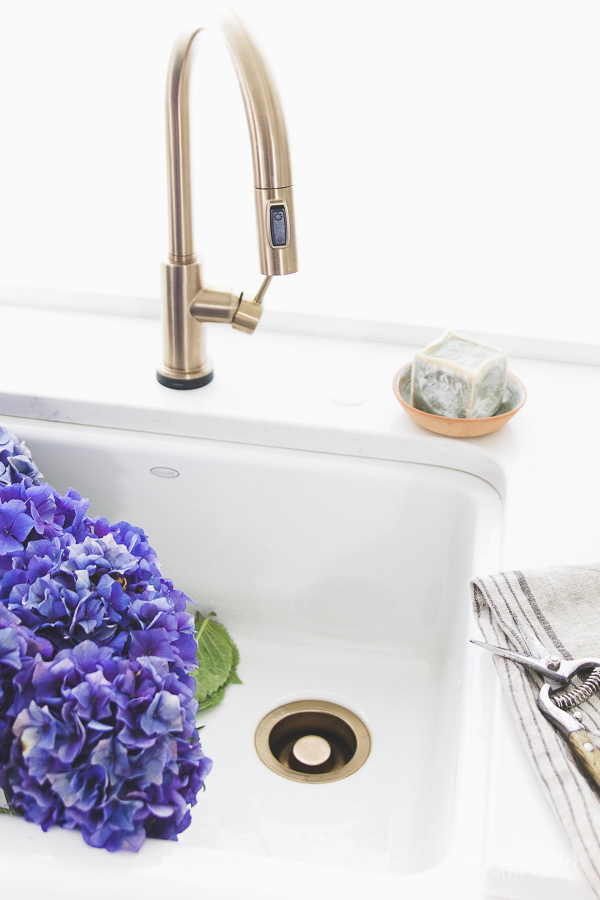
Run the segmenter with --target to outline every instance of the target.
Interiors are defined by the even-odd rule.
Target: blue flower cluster
[[[87,844],[112,850],[138,850],[147,836],[173,839],[190,824],[190,810],[213,763],[202,752],[195,723],[195,681],[190,673],[197,665],[193,617],[186,612],[186,596],[160,575],[159,563],[142,530],[124,522],[111,526],[105,519],[87,517],[88,502],[71,489],[62,496],[42,479],[26,447],[0,425],[0,784],[13,810],[46,829],[55,824],[71,829],[79,827]]]
[[[27,477],[34,484],[38,484],[43,477],[31,457],[29,450],[25,444],[21,444],[11,431],[0,425],[0,485],[5,485],[21,481]]]

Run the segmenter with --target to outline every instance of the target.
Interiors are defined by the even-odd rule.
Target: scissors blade
[[[528,626],[522,618],[516,616],[515,621],[516,626],[524,641],[528,652],[539,659],[547,659],[549,655],[547,650],[534,633]]]
[[[471,639],[471,642],[495,654],[503,657],[532,669],[542,675],[548,680],[560,684],[566,684],[570,682],[567,677],[549,669],[543,660],[534,658],[483,642]]]

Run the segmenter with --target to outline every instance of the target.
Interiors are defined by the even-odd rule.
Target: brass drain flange
[[[327,783],[345,778],[357,771],[364,763],[369,755],[371,744],[369,732],[363,722],[353,713],[341,706],[326,701],[307,700],[289,703],[270,712],[260,722],[255,735],[255,744],[259,757],[275,773],[290,780],[306,783]]]

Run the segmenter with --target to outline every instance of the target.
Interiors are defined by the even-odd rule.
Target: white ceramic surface
[[[211,328],[210,346],[217,368],[215,382],[200,391],[173,392],[157,384],[154,373],[160,342],[158,320],[144,318],[148,303],[130,304],[126,299],[78,298],[82,311],[54,309],[66,299],[39,291],[24,298],[9,288],[0,293],[4,341],[0,358],[0,416],[27,417],[26,425],[65,421],[95,426],[98,436],[113,428],[274,447],[291,448],[399,462],[416,462],[472,473],[495,487],[503,496],[502,568],[528,569],[560,564],[597,562],[600,543],[600,520],[598,516],[600,420],[589,417],[590,405],[600,392],[600,365],[592,345],[571,345],[567,355],[556,345],[538,341],[499,338],[528,389],[527,415],[516,417],[511,427],[476,440],[454,440],[425,432],[404,415],[389,387],[390,376],[429,338],[408,328],[357,322],[340,322],[317,317],[293,316],[269,332],[270,308],[264,312],[264,325],[250,338],[227,329]],[[494,733],[476,728],[472,759],[461,758],[463,807],[461,836],[436,867],[400,876],[354,868],[347,877],[341,868],[245,854],[234,900],[268,896],[306,897],[307,893],[338,896],[398,897],[399,876],[405,897],[445,897],[451,887],[461,898],[503,897],[511,900],[583,898],[587,887],[523,753],[509,752],[516,740],[509,718],[502,716]],[[96,889],[87,867],[97,872],[98,857],[75,836],[51,833],[44,835],[19,821],[0,843],[0,855],[6,900],[68,899]],[[230,854],[215,850],[200,852],[182,842],[153,850],[154,864],[113,857],[103,869],[96,896],[106,897],[107,885],[119,895],[124,872],[136,872],[134,895],[153,896],[168,883],[185,893],[228,900],[231,896]],[[469,690],[478,716],[490,710],[494,697],[492,664],[476,647],[477,678]],[[26,882],[12,865],[23,840],[31,849]],[[480,575],[498,568],[496,552],[476,566]],[[478,778],[477,767],[487,767],[490,746],[495,750],[491,768]],[[366,402],[339,403],[351,390]],[[481,822],[487,805],[487,835],[484,855]]]
[[[91,499],[91,513],[144,526],[168,576],[206,611],[216,610],[240,646],[242,686],[231,686],[222,705],[204,716],[203,746],[216,763],[193,814],[193,823],[177,842],[148,841],[138,855],[108,853],[86,847],[79,835],[55,829],[44,835],[38,827],[9,817],[0,817],[0,848],[12,865],[2,867],[2,896],[59,898],[157,898],[175,894],[211,900],[315,896],[438,897],[453,883],[464,898],[480,896],[488,723],[481,692],[489,689],[491,680],[473,676],[481,660],[467,641],[472,628],[468,584],[472,574],[498,568],[501,501],[496,491],[480,479],[451,469],[375,459],[166,436],[2,417],[29,447],[46,478],[62,491],[71,485]],[[346,780],[329,785],[304,785],[282,780],[260,763],[253,746],[254,731],[264,714],[288,700],[328,699],[356,711],[372,733],[372,753],[362,769]]]

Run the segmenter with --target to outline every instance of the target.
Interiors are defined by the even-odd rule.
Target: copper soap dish
[[[525,388],[519,379],[511,373],[508,373],[507,385],[501,406],[494,416],[482,418],[453,418],[440,416],[422,411],[411,405],[411,383],[412,363],[408,363],[397,372],[393,381],[393,390],[399,402],[413,421],[425,429],[447,436],[456,437],[476,437],[491,433],[500,429],[523,407],[527,396]]]

